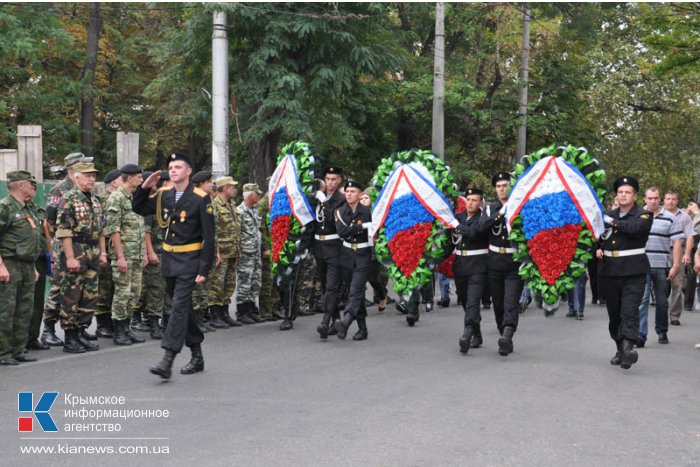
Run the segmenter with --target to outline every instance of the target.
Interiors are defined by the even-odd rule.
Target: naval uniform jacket
[[[215,251],[215,230],[213,210],[209,196],[190,182],[178,202],[174,202],[176,191],[174,187],[161,189],[150,197],[150,191],[138,187],[133,194],[132,205],[134,212],[143,216],[155,214],[156,221],[163,231],[163,246],[162,273],[164,277],[173,277],[190,274],[207,276],[213,264]]]
[[[653,221],[653,214],[635,205],[624,217],[620,218],[620,208],[605,213],[613,219],[611,225],[606,225],[606,231],[601,237],[601,247],[605,253],[602,259],[602,274],[611,277],[621,277],[645,274],[650,271],[650,264],[645,250],[648,237]],[[625,252],[633,252],[630,250],[639,250],[638,254],[625,255]]]
[[[456,256],[453,267],[456,276],[464,277],[473,274],[485,274],[487,271],[487,253],[476,254],[488,249],[489,235],[489,229],[488,218],[479,210],[473,217],[467,218],[466,210],[455,215],[460,224],[452,231],[452,239]],[[469,253],[474,251],[474,255]]]
[[[322,203],[319,202],[316,208],[316,213],[317,221],[315,222],[314,237],[314,256],[326,262],[333,262],[337,261],[342,241],[340,238],[336,238],[326,239],[327,236],[333,237],[337,237],[335,211],[345,203],[345,198],[338,190],[328,199]]]
[[[372,221],[370,208],[358,203],[354,212],[352,210],[350,206],[346,203],[339,208],[336,212],[336,229],[343,242],[341,248],[340,259],[339,259],[341,267],[352,269],[363,268],[369,268],[372,254],[370,246],[368,242],[368,230],[362,227]]]
[[[518,270],[521,263],[514,260],[512,255],[515,251],[515,246],[508,238],[509,233],[507,229],[505,216],[499,212],[503,205],[499,200],[495,204],[487,205],[485,212],[487,225],[489,230],[489,249],[487,262],[489,270],[495,270],[508,272]]]

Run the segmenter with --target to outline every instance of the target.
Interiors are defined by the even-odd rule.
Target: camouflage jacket
[[[240,217],[241,227],[241,253],[246,255],[261,254],[261,238],[260,227],[261,221],[256,208],[248,209],[243,202],[237,208]]]
[[[263,252],[271,249],[271,235],[269,226],[268,221],[269,223],[269,198],[267,192],[259,201],[257,205],[257,209],[261,220],[260,227],[262,242],[261,247]]]
[[[236,257],[240,254],[241,240],[241,223],[238,211],[231,202],[224,202],[220,196],[211,201],[214,211],[218,252],[222,258],[227,258]]]
[[[97,243],[99,237],[103,235],[104,227],[104,220],[102,207],[97,196],[87,193],[83,193],[76,186],[63,195],[60,201],[57,214],[57,223],[55,235],[55,239],[69,238],[73,237],[74,241],[90,243]]]
[[[107,201],[112,193],[112,192],[106,190],[97,195],[97,196],[103,209],[103,222],[106,226],[106,211]],[[109,241],[106,241],[105,247],[108,254],[110,249]]]
[[[62,197],[75,186],[71,179],[67,175],[64,180],[55,185],[50,191],[46,201],[46,218],[53,229],[57,221],[57,211]]]
[[[41,220],[28,203],[24,205],[12,196],[8,195],[0,201],[0,256],[4,259],[15,259],[21,261],[35,261],[43,251],[43,233]]]
[[[106,216],[106,224],[105,235],[110,236],[115,233],[120,233],[123,252],[127,260],[142,260],[145,246],[144,240],[145,236],[145,230],[143,217],[133,212],[131,202],[131,195],[122,185],[110,195],[105,206]],[[110,239],[110,257],[113,261],[117,259]]]
[[[155,219],[155,215],[150,215],[143,217],[145,230],[145,231],[151,235],[151,242],[154,252],[160,257],[163,251],[163,241],[162,237],[163,231],[158,225]]]

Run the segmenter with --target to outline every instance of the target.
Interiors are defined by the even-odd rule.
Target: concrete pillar
[[[0,149],[0,180],[6,180],[6,173],[13,171],[18,170],[18,151],[13,149]]]
[[[18,143],[18,169],[29,171],[39,182],[43,182],[43,156],[42,127],[39,125],[20,125],[17,127]]]
[[[127,164],[134,164],[138,165],[139,161],[139,133],[117,132],[117,169]]]
[[[229,123],[228,117],[229,113],[229,91],[228,46],[226,23],[226,12],[218,11],[213,13],[212,56],[212,170],[214,179],[228,174],[229,156],[229,143],[228,139]]]

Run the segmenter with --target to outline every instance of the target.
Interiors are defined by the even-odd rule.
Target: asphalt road
[[[607,363],[616,350],[607,333],[607,315],[603,308],[588,305],[584,322],[565,318],[562,309],[551,319],[531,306],[523,316],[515,340],[515,353],[505,358],[497,355],[497,334],[491,310],[483,311],[484,346],[461,356],[457,344],[462,328],[462,311],[455,306],[424,315],[414,329],[406,326],[404,318],[391,308],[380,314],[374,306],[368,319],[369,341],[320,341],[314,330],[321,316],[299,318],[291,332],[279,332],[275,322],[207,334],[204,346],[206,368],[203,373],[184,377],[176,371],[169,383],[149,374],[148,369],[163,353],[155,340],[125,348],[100,339],[102,351],[70,356],[55,349],[33,353],[41,362],[0,369],[1,464],[11,466],[56,465],[241,465],[432,466],[436,465],[503,466],[700,466],[700,351],[692,347],[700,338],[700,314],[684,312],[681,326],[670,329],[668,345],[658,345],[653,334],[640,354],[639,363],[626,371]],[[49,412],[61,431],[43,434],[36,424],[33,433],[17,432],[17,393],[21,391],[35,392],[35,404],[42,391],[59,391],[58,399]],[[168,410],[168,418],[66,418],[65,410]],[[124,405],[69,405],[65,396],[124,396]],[[65,424],[120,424],[120,432],[64,431]],[[109,448],[157,452],[98,454],[86,451]],[[53,454],[21,452],[33,446],[55,449]],[[175,369],[186,364],[187,351],[176,360]],[[79,447],[85,454],[68,454]]]

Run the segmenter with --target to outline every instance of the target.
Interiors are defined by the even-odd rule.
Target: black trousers
[[[370,263],[368,276],[368,280],[374,291],[374,296],[381,300],[385,299],[388,293],[387,289],[380,279],[379,274],[380,268],[381,266],[379,262],[373,259]]]
[[[365,303],[365,295],[366,287],[369,271],[369,266],[357,266],[352,269],[342,266],[342,273],[344,277],[344,281],[349,284],[348,300],[345,306],[344,312],[351,315],[353,319],[366,317],[367,313]]]
[[[464,276],[455,276],[455,281],[458,297],[462,298],[461,302],[465,313],[464,320],[464,327],[471,326],[475,331],[480,332],[481,311],[480,304],[486,286],[487,278],[487,274],[485,273],[475,273]]]
[[[279,287],[280,300],[284,315],[284,318],[293,321],[296,319],[299,310],[298,303],[298,290],[296,290],[299,271],[299,265],[297,265],[294,273],[282,281]]]
[[[39,338],[41,325],[44,311],[46,286],[47,271],[46,264],[46,259],[44,255],[42,255],[35,261],[35,266],[39,276],[37,282],[35,283],[34,302],[28,333],[28,338],[27,342],[31,342]]]
[[[645,288],[646,274],[618,277],[601,276],[600,279],[604,282],[606,291],[607,309],[609,317],[609,332],[612,339],[617,342],[627,339],[638,343],[639,337],[639,309]]]
[[[338,298],[341,279],[341,271],[338,264],[330,263],[325,263],[325,276],[325,288],[323,298],[324,313],[331,315],[335,319],[339,318],[338,311]]]
[[[503,334],[503,328],[507,326],[517,329],[519,317],[519,300],[523,287],[523,282],[518,273],[518,269],[507,271],[489,269],[488,274],[488,278],[496,322],[499,333]]]
[[[600,292],[598,276],[598,272],[599,262],[598,258],[594,255],[587,263],[587,268],[590,280],[590,286],[592,294],[592,302],[596,302],[600,299],[602,299]]]
[[[172,311],[161,342],[161,348],[179,353],[184,345],[191,347],[202,342],[204,337],[198,326],[192,310],[192,292],[195,286],[195,274],[190,274],[186,275],[173,277],[165,277],[166,294],[171,297]]]

